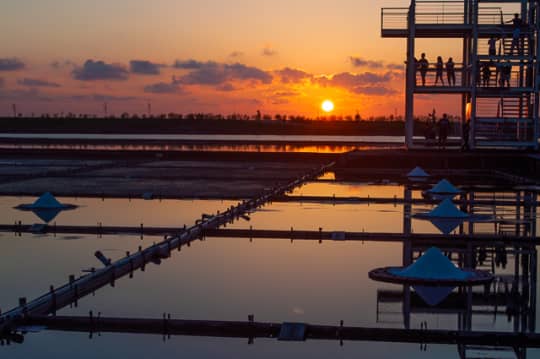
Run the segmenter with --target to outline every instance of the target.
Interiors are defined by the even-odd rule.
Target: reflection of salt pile
[[[455,287],[437,287],[429,286],[415,285],[413,287],[415,291],[422,299],[426,303],[431,306],[436,306],[446,299],[452,292]]]
[[[427,219],[444,234],[448,234],[450,233],[467,219],[469,218],[469,214],[463,212],[456,207],[450,199],[445,199],[442,203],[430,212],[418,215],[416,216],[420,218]]]
[[[435,199],[451,199],[462,192],[454,186],[447,180],[443,179],[438,183],[431,189],[425,193]]]
[[[47,223],[53,220],[61,211],[65,210],[74,209],[75,206],[60,203],[51,193],[47,192],[38,198],[34,203],[30,204],[24,204],[17,207],[17,209],[31,211],[42,220]]]
[[[415,279],[432,280],[465,280],[471,277],[471,273],[458,269],[437,247],[432,247],[421,257],[414,264],[402,269],[393,269],[389,272],[399,277]]]
[[[425,181],[431,176],[426,172],[425,172],[421,167],[417,167],[407,174],[407,177],[412,181]]]

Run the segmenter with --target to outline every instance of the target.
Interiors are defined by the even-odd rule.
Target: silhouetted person
[[[449,86],[455,86],[456,82],[455,71],[455,64],[452,57],[450,57],[447,62],[446,65],[447,77]]]
[[[421,77],[422,85],[423,86],[425,86],[426,79],[426,75],[429,67],[429,63],[424,52],[421,54],[421,58],[419,61],[419,68]]]
[[[491,75],[491,62],[484,62],[481,69],[482,77],[482,86],[485,87],[489,87]]]
[[[510,51],[510,55],[513,55],[514,48],[516,48],[518,56],[520,53],[520,46],[521,32],[521,28],[523,24],[522,19],[520,18],[518,13],[515,13],[513,19],[509,21],[506,22],[508,23],[512,23],[513,27],[512,38],[511,48]]]
[[[470,120],[464,120],[462,126],[462,145],[461,149],[462,151],[466,151],[470,150],[469,144],[470,124]]]
[[[449,116],[445,113],[441,119],[440,119],[438,124],[439,130],[439,147],[445,148],[449,130],[450,124],[448,117]]]
[[[443,73],[444,64],[441,56],[438,56],[437,58],[436,69],[436,74],[435,85],[437,85],[439,80],[440,79],[442,86],[444,86]]]
[[[502,85],[501,87],[510,87],[510,81],[512,69],[512,66],[509,60],[507,60],[507,62],[503,64],[502,65]]]
[[[495,56],[497,52],[496,48],[497,40],[495,37],[492,37],[488,40],[489,50],[488,49],[489,56]]]
[[[503,87],[504,77],[504,64],[500,62],[500,59],[496,64],[495,66],[496,70],[496,85],[498,84],[499,87]]]
[[[434,108],[432,112],[432,113],[428,115],[425,132],[424,135],[426,140],[426,144],[429,145],[434,145],[436,141],[437,134],[436,129],[436,112]]]

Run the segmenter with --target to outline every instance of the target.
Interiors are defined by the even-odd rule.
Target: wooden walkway
[[[540,334],[532,333],[519,333],[476,331],[469,332],[446,330],[410,330],[402,329],[313,325],[302,323],[267,323],[248,321],[244,322],[232,321],[176,320],[167,318],[159,319],[142,319],[102,318],[90,317],[29,317],[18,323],[22,325],[31,325],[44,326],[51,330],[77,332],[98,332],[173,335],[236,338],[274,338],[291,341],[318,340],[363,341],[438,344],[456,344],[540,348]]]
[[[209,217],[204,216],[199,223],[176,234],[171,237],[166,237],[163,241],[143,250],[142,248],[138,251],[103,268],[94,271],[77,279],[71,276],[68,284],[56,289],[51,286],[49,292],[30,302],[23,297],[19,301],[20,306],[0,315],[0,332],[9,332],[14,322],[21,318],[29,316],[39,316],[51,314],[64,307],[76,302],[81,298],[107,285],[114,285],[116,280],[129,274],[133,274],[134,270],[143,269],[149,263],[158,263],[163,259],[170,257],[172,251],[202,237],[206,231],[218,228],[248,213],[270,201],[274,197],[283,195],[305,182],[318,177],[329,169],[333,163],[316,169],[305,175],[295,179],[286,184],[267,191],[259,197],[248,201],[244,201],[222,213]]]
[[[282,196],[273,199],[272,201],[277,203],[282,202],[319,203],[338,204],[408,204],[422,205],[421,204],[437,205],[441,203],[441,200],[433,200],[421,198],[411,199],[409,200],[399,197],[390,198],[386,197],[347,197],[325,196]],[[494,206],[536,206],[540,203],[536,201],[484,199],[482,200],[462,200],[458,199],[453,201],[456,205],[471,205],[475,206],[479,205]]]
[[[160,236],[169,238],[164,243],[178,237],[184,237],[186,233],[190,233],[198,229],[196,240],[203,237],[224,238],[271,239],[284,239],[304,241],[351,241],[374,242],[392,242],[401,243],[405,241],[410,241],[424,245],[448,246],[475,245],[479,246],[496,244],[517,245],[540,245],[540,237],[491,234],[455,235],[431,234],[419,234],[413,233],[408,235],[401,233],[329,231],[293,230],[295,229],[284,230],[226,229],[204,225],[198,225],[187,230],[182,234],[176,234],[184,231],[171,227],[141,227],[105,226],[58,226],[0,225],[0,232],[52,234],[109,235]],[[223,215],[211,217],[209,221],[215,224]]]

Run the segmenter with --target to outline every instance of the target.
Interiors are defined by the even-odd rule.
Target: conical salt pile
[[[430,212],[425,215],[426,217],[433,218],[468,218],[469,216],[468,214],[459,210],[453,203],[450,199],[445,199],[442,203]]]
[[[464,280],[470,277],[470,274],[457,268],[438,248],[432,247],[421,257],[414,263],[408,267],[401,270],[395,270],[393,274],[401,277],[410,278],[430,280],[435,280],[439,279],[444,280]]]
[[[457,194],[461,193],[461,191],[451,184],[448,180],[444,179],[443,179],[430,190],[429,191],[430,193],[437,194]]]
[[[58,201],[51,193],[47,192],[48,193],[45,193],[37,200],[30,206],[30,208],[35,209],[60,209],[66,207]]]
[[[420,167],[417,167],[407,174],[407,177],[414,178],[424,178],[429,177],[431,176]]]

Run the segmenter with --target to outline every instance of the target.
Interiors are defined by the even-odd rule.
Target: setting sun
[[[333,111],[335,106],[333,102],[329,100],[325,100],[322,104],[321,107],[323,111],[328,113]]]

